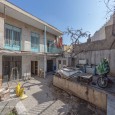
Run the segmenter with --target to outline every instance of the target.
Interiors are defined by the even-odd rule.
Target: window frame
[[[31,32],[31,50],[35,52],[38,52],[40,48],[40,34],[35,32]],[[34,40],[33,39],[34,39]],[[33,40],[33,41],[32,40]],[[33,43],[32,42],[33,42]]]
[[[4,42],[6,50],[7,49],[16,50],[20,50],[21,48],[21,43],[22,29],[13,25],[11,25],[7,23],[5,23],[5,37],[4,38],[5,42]],[[17,38],[16,36],[17,33]],[[10,34],[10,38],[9,36]]]

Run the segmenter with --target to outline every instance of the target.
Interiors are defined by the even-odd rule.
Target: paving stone
[[[17,115],[28,115],[28,113],[25,107],[21,101],[20,101],[16,104],[15,108],[17,113]]]
[[[0,115],[6,115],[11,111],[13,110],[17,103],[18,103],[19,99],[18,98],[16,99],[8,99],[10,100],[0,102]]]

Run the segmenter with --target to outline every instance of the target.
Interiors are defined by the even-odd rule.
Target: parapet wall
[[[53,81],[53,85],[62,89],[68,92],[70,92],[74,94],[76,96],[87,101],[92,104],[101,109],[105,111],[107,110],[107,94],[104,92],[100,90],[93,88],[89,86],[83,85],[79,83],[76,83],[72,81],[67,80],[62,78],[57,78],[59,77],[54,76]]]

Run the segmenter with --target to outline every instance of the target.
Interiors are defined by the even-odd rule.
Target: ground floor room
[[[39,71],[42,70],[46,70],[46,74],[48,72],[52,72],[56,70],[56,57],[46,56],[46,60],[44,60],[44,55],[8,55],[4,54],[6,55],[0,55],[0,76],[3,82],[11,80],[22,79],[25,77],[30,76],[32,77],[35,76],[39,75]]]

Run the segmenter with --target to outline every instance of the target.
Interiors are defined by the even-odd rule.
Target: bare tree
[[[69,50],[72,50],[69,52],[71,57],[75,56],[74,55],[74,47],[72,46],[79,44],[80,44],[80,40],[81,38],[85,38],[85,39],[89,36],[89,32],[87,31],[84,32],[82,29],[76,29],[76,30],[72,28],[70,28],[68,27],[66,31],[63,33],[69,36],[71,41],[70,46],[67,50],[63,51],[63,54]]]
[[[104,3],[107,9],[106,14],[107,15],[111,14],[112,12],[112,15],[114,11],[115,13],[115,0],[103,0]]]
[[[87,37],[89,35],[87,34],[88,32],[89,31],[83,32],[83,30],[81,29],[74,30],[73,28],[69,28],[69,26],[66,31],[64,33],[68,35],[68,37],[69,35],[72,42],[72,44],[79,44],[80,42],[80,38]]]

